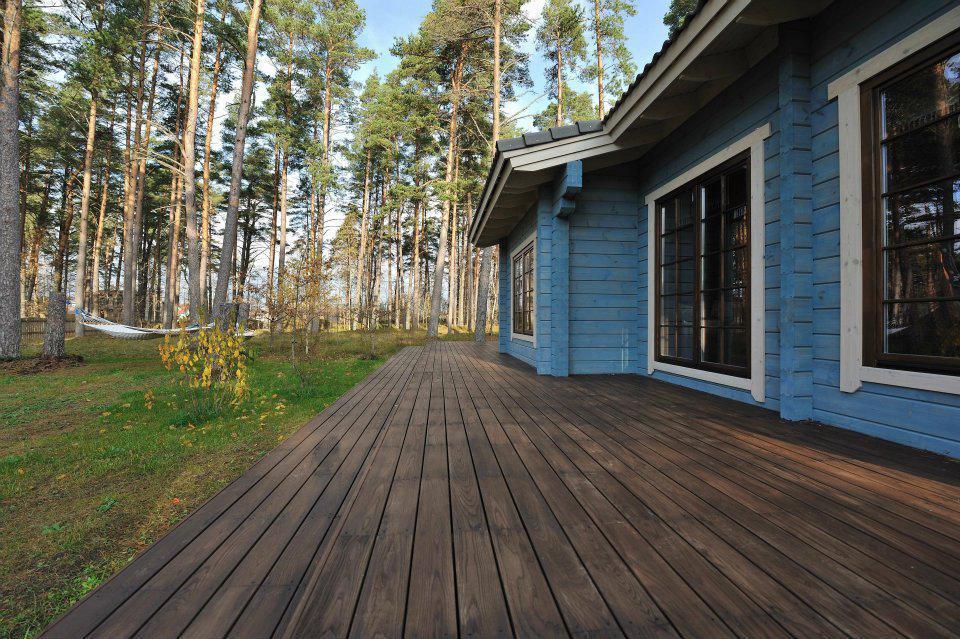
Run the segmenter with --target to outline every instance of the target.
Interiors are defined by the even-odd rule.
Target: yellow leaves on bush
[[[174,340],[167,334],[159,348],[161,361],[167,370],[181,372],[180,386],[190,390],[196,408],[218,409],[226,403],[235,405],[244,399],[249,391],[248,366],[248,356],[243,346],[243,336],[232,330],[225,330],[215,327],[191,333],[181,330]],[[152,394],[144,399],[152,406],[153,398]]]

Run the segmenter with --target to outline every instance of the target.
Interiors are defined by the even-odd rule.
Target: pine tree
[[[671,39],[676,35],[682,26],[687,16],[695,10],[698,4],[699,0],[671,0],[667,13],[664,15],[663,22],[669,29],[668,35]]]
[[[21,0],[5,0],[0,48],[0,359],[20,357],[20,266],[22,221],[20,211],[19,180],[19,93],[21,10]]]
[[[216,290],[214,300],[214,312],[219,314],[226,301],[230,280],[234,273],[234,262],[237,240],[238,216],[240,201],[240,193],[243,170],[246,136],[253,92],[261,5],[261,0],[253,0],[247,20],[247,37],[238,113],[236,118],[228,206],[225,223],[222,252],[218,271]],[[244,251],[249,251],[248,242],[245,242]]]
[[[636,15],[636,10],[632,0],[593,0],[593,9],[590,21],[590,27],[594,40],[594,63],[584,69],[584,79],[597,81],[597,103],[596,116],[601,119],[606,115],[606,95],[620,95],[635,73],[636,68],[626,44],[626,37],[624,31],[624,21],[626,17]]]
[[[564,109],[568,106],[565,102],[567,85],[566,75],[577,75],[586,56],[586,44],[583,25],[584,20],[582,8],[573,4],[571,0],[548,0],[536,33],[537,47],[551,62],[546,74],[549,95],[556,103],[555,122],[558,127],[565,121]]]

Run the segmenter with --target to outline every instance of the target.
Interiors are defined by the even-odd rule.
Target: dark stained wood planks
[[[757,408],[634,376],[537,377],[528,366],[472,343],[435,342],[400,353],[291,437],[47,629],[45,637],[305,637],[320,636],[387,637],[630,636],[697,637],[878,636],[943,637],[960,635],[960,483],[956,463],[835,429],[785,423]]]

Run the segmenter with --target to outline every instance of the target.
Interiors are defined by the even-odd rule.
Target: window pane
[[[681,193],[677,197],[677,203],[678,225],[683,226],[689,225],[694,223],[696,219],[696,210],[693,190]]]
[[[678,269],[672,266],[670,266],[661,268],[660,295],[674,295],[677,291],[677,283]]]
[[[714,327],[719,326],[722,316],[722,293],[719,291],[704,291],[701,296],[702,313],[701,318],[703,326]]]
[[[513,259],[513,296],[512,331],[518,334],[533,335],[533,302],[535,273],[533,268],[534,264],[533,243],[515,255]]]
[[[671,199],[666,201],[660,205],[660,214],[661,218],[660,223],[660,230],[661,234],[672,232],[676,227],[675,201]]]
[[[960,296],[960,241],[942,242],[901,249],[888,250],[884,252],[886,264],[886,298],[892,300]]]
[[[960,59],[960,54],[956,54],[935,64],[930,65],[916,71],[881,92],[881,98],[883,134],[886,137],[908,131],[956,110],[958,106]]]
[[[723,339],[724,363],[728,365],[743,367],[749,366],[749,348],[748,331],[743,329],[728,329],[723,331]]]
[[[680,327],[677,332],[677,342],[676,357],[687,360],[693,360],[693,328],[689,326],[684,327]]]
[[[721,267],[722,253],[715,253],[711,255],[705,255],[702,259],[702,277],[701,288],[707,290],[720,288],[721,284]]]
[[[693,294],[695,287],[695,261],[691,259],[677,264],[678,274],[678,292],[682,294]]]
[[[747,327],[748,309],[746,303],[746,294],[745,289],[732,289],[723,291],[723,325],[727,327]]]
[[[749,275],[747,261],[747,250],[746,247],[723,253],[723,287],[741,287],[746,285]]]
[[[722,249],[722,223],[723,219],[721,215],[706,218],[703,223],[702,240],[702,251],[706,254],[717,252]]]
[[[921,240],[960,235],[960,181],[951,180],[908,191],[886,198],[884,202],[885,234],[884,242],[886,246]]]
[[[672,324],[676,322],[676,297],[671,295],[661,297],[660,304],[661,311],[660,314],[660,324]]]
[[[677,260],[677,245],[676,247],[677,238],[676,233],[671,233],[661,238],[661,243],[660,264],[669,264]]]
[[[660,328],[660,355],[668,357],[676,357],[675,340],[675,335],[676,331],[672,325],[662,325]]]
[[[694,256],[696,236],[696,226],[690,226],[678,231],[678,242],[679,258],[682,259],[692,258]]]
[[[746,166],[742,166],[735,169],[724,177],[725,185],[725,195],[724,210],[744,206],[747,199],[747,171]]]
[[[706,217],[719,213],[721,210],[721,201],[722,189],[720,176],[705,184],[702,188],[703,216]]]
[[[746,246],[748,242],[747,225],[746,208],[742,206],[724,213],[723,249],[729,249],[741,246]]]
[[[894,191],[929,180],[952,175],[960,171],[960,131],[956,118],[952,117],[912,132],[883,145],[885,171],[884,192]]]
[[[660,239],[660,271],[659,355],[674,360],[683,360],[698,368],[702,364],[748,368],[749,312],[746,302],[746,288],[749,283],[746,245],[749,238],[749,191],[747,164],[743,163],[705,182],[697,181],[671,198],[669,204],[678,219]],[[724,278],[724,268],[736,271]],[[661,216],[667,206],[660,206]],[[666,228],[661,217],[661,231]]]
[[[722,340],[723,330],[718,328],[704,328],[701,332],[701,338],[702,342],[701,347],[702,352],[701,357],[704,362],[718,364],[722,363]]]
[[[684,295],[677,298],[678,310],[678,320],[681,325],[689,327],[693,327],[694,317],[694,295]]]
[[[886,353],[948,357],[960,357],[960,301],[944,301],[887,305],[885,316],[885,331],[884,336]]]

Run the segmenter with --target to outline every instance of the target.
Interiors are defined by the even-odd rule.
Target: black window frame
[[[536,257],[534,251],[535,240],[532,239],[511,255],[511,334],[534,337],[536,321]],[[529,269],[523,268],[523,260],[528,255],[530,256]],[[525,299],[523,304],[517,304],[521,298]],[[520,269],[518,273],[518,264]],[[529,288],[525,285],[529,284]],[[529,304],[529,308],[525,307]]]
[[[881,92],[886,88],[896,84],[916,71],[941,59],[960,53],[960,31],[957,31],[889,68],[862,84],[860,93],[861,133],[862,208],[863,294],[862,298],[863,328],[862,358],[864,366],[941,374],[960,375],[960,358],[885,352],[884,336],[886,328],[884,314],[886,305],[893,302],[886,300],[885,282],[884,251],[883,231],[884,227],[883,159],[882,145],[910,133],[938,123],[952,117],[960,118],[960,107],[949,114],[881,139],[882,112],[879,106]],[[895,194],[954,179],[960,181],[960,171],[897,188],[891,193]],[[960,235],[939,237],[936,241],[951,241],[951,237],[960,242]],[[941,300],[958,298],[935,298]]]
[[[655,216],[655,236],[647,240],[657,243],[654,253],[655,285],[655,310],[654,315],[655,361],[687,368],[712,372],[748,379],[752,377],[752,323],[751,288],[753,275],[751,271],[752,208],[751,153],[749,148],[654,201],[654,210],[647,213]],[[747,362],[746,367],[741,367],[703,360],[702,333],[707,327],[703,319],[702,292],[703,225],[704,219],[701,192],[701,187],[721,176],[733,173],[742,169],[745,174],[745,188],[746,242],[742,247],[745,253],[745,277],[742,287],[744,291],[744,306],[747,316],[744,326],[746,332]],[[662,221],[661,204],[691,190],[695,192],[694,203],[693,224],[696,230],[694,244],[693,359],[684,359],[663,355],[661,351],[661,285],[663,281],[661,251]],[[722,206],[719,215],[723,216],[728,211]]]

